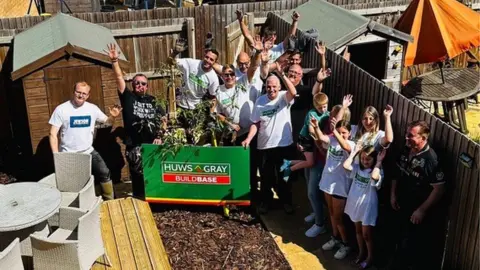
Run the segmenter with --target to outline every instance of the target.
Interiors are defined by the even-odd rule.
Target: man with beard
[[[216,63],[219,54],[214,48],[206,49],[203,60],[187,58],[183,58],[176,59],[177,55],[185,50],[186,46],[179,40],[177,40],[177,44],[171,54],[169,59],[172,64],[177,64],[182,72],[183,73],[182,84],[180,88],[180,92],[177,97],[177,105],[183,110],[193,110],[201,102],[205,95],[207,95],[212,98],[214,97],[219,86],[218,78],[212,66]]]
[[[108,46],[108,54],[112,62],[113,69],[115,73],[119,97],[123,108],[123,118],[126,135],[126,139],[124,142],[126,146],[126,158],[129,164],[129,168],[132,184],[133,195],[138,198],[144,199],[145,195],[143,173],[143,169],[141,155],[141,146],[143,143],[154,144],[161,144],[160,131],[162,120],[164,121],[165,112],[161,107],[157,105],[155,97],[147,94],[148,86],[148,80],[146,76],[142,74],[137,74],[133,77],[131,85],[133,90],[127,89],[125,80],[123,78],[122,71],[118,62],[119,53],[113,43]]]
[[[445,191],[445,181],[444,174],[438,162],[436,152],[428,145],[428,137],[431,130],[425,121],[413,121],[408,125],[406,135],[406,146],[397,160],[398,173],[392,174],[399,176],[392,180],[391,193],[391,206],[399,214],[401,230],[398,234],[401,238],[397,263],[401,269],[440,269],[442,249],[442,245],[435,246],[435,240],[444,236],[444,221],[445,209],[442,209],[440,201]]]
[[[90,154],[92,157],[92,168],[93,174],[100,182],[102,190],[102,197],[106,200],[114,199],[114,191],[109,169],[100,155],[92,146],[95,127],[95,122],[106,123],[113,123],[115,118],[119,115],[122,109],[118,106],[109,109],[111,117],[107,117],[97,106],[91,103],[87,102],[90,92],[90,86],[85,82],[77,82],[74,87],[72,99],[57,106],[54,111],[49,121],[51,127],[49,137],[50,146],[53,153],[62,152],[70,152]],[[60,130],[61,137],[59,146],[58,134]]]
[[[285,182],[279,172],[284,159],[289,159],[289,155],[294,151],[291,150],[293,145],[290,111],[291,106],[297,93],[295,88],[291,82],[283,72],[283,67],[278,65],[277,73],[286,86],[288,91],[280,91],[281,87],[279,78],[273,75],[267,78],[266,85],[267,94],[260,96],[255,103],[251,118],[252,124],[246,139],[242,142],[242,146],[248,147],[258,131],[257,146],[262,157],[261,176],[261,203],[258,209],[261,214],[266,213],[273,199],[272,187],[276,187],[279,197],[283,204],[285,212],[289,214],[293,213],[291,185],[291,181]]]

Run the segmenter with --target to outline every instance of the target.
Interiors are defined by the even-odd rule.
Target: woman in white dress
[[[378,214],[378,202],[377,191],[381,185],[383,176],[383,172],[381,168],[383,159],[384,159],[386,150],[377,152],[373,146],[362,146],[362,142],[358,141],[355,149],[344,163],[343,166],[350,174],[350,178],[353,179],[348,195],[345,208],[345,212],[355,224],[356,232],[356,236],[359,248],[359,253],[355,263],[362,269],[368,268],[371,264],[373,260],[373,249],[372,228],[376,225],[376,221]],[[353,161],[357,155],[360,161],[358,164]]]

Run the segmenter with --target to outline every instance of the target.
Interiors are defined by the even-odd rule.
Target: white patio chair
[[[60,227],[47,238],[35,235],[31,236],[33,255],[34,268],[40,270],[44,269],[53,270],[69,269],[70,270],[79,269],[83,270],[90,269],[97,259],[103,255],[109,266],[111,265],[105,251],[101,234],[100,211],[100,207],[102,200],[99,196],[92,210],[85,212],[84,210],[73,208],[60,208]]]
[[[51,185],[61,191],[62,195],[61,207],[74,207],[82,209],[90,209],[95,201],[96,196],[95,195],[94,178],[91,174],[91,154],[73,153],[54,153],[55,173],[52,174],[40,180],[39,182]],[[58,226],[58,213],[57,213],[47,220],[50,226]]]
[[[19,238],[15,238],[13,242],[8,245],[4,250],[0,252],[0,269],[15,270],[23,270],[24,268],[21,255],[20,248],[20,242]]]

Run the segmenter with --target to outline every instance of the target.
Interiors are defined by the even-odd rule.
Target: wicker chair
[[[72,270],[77,269],[90,269],[97,259],[101,256],[105,256],[106,261],[110,267],[111,265],[105,251],[101,234],[100,213],[101,197],[98,197],[93,209],[89,211],[85,212],[85,210],[73,208],[60,208],[60,221],[59,228],[46,238],[41,236],[33,235],[31,237],[33,256],[34,268],[40,270],[44,269],[53,270],[68,269]]]
[[[0,269],[17,270],[23,270],[24,268],[21,255],[20,248],[20,242],[19,238],[16,238],[11,244],[2,251],[0,253]]]
[[[54,153],[55,173],[52,174],[40,180],[39,182],[54,186],[62,192],[62,196],[61,207],[74,207],[87,210],[91,208],[96,198],[95,193],[94,178],[91,174],[91,154],[73,153]],[[58,213],[57,213],[47,220],[50,226],[58,226]]]

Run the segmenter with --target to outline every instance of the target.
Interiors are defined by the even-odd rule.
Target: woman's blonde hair
[[[368,138],[367,137],[367,141],[369,141],[375,137],[379,130],[380,121],[380,117],[378,112],[375,107],[371,106],[367,106],[369,107],[366,107],[361,115],[355,136],[354,140],[356,141],[362,137],[367,131],[363,125],[363,119],[365,114],[368,114],[373,117],[373,121],[375,122],[375,125]]]

